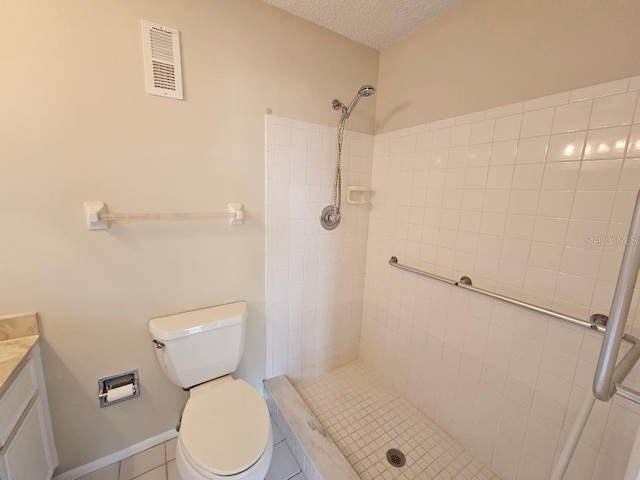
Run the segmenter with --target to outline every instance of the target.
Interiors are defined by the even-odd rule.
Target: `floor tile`
[[[164,444],[161,444],[125,459],[121,461],[119,480],[130,480],[159,466],[165,464],[165,449]]]
[[[281,442],[273,447],[273,453],[270,466],[266,476],[264,480],[287,480],[289,479],[301,471],[293,455],[290,451],[285,442]]]
[[[118,480],[119,468],[119,462],[115,462],[117,463],[112,464],[81,477],[77,480]]]
[[[165,464],[164,464],[154,469],[139,476],[135,477],[135,480],[167,480],[167,469]]]
[[[175,459],[175,454],[177,442],[177,437],[173,439],[166,442],[165,443],[165,449],[166,461],[168,462],[174,459]]]
[[[291,480],[307,480],[306,475],[305,477],[304,473],[300,472],[300,473],[291,478]]]
[[[296,389],[350,462],[363,478],[433,479],[500,480],[489,468],[484,466],[429,417],[419,410],[360,362],[356,361],[311,380],[296,384]],[[386,451],[393,447],[401,449],[407,458],[407,463],[399,468],[390,465],[386,459]]]
[[[177,469],[176,461],[174,460],[173,460],[167,463],[167,474],[168,480],[181,480],[181,477]]]
[[[284,438],[284,437],[277,425],[274,419],[272,417],[270,418],[271,422],[273,435],[273,443],[274,445],[281,442]]]

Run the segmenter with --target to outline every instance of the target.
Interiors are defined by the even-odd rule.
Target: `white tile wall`
[[[590,389],[601,340],[600,334],[568,325],[406,272],[391,270],[383,273],[385,280],[377,278],[367,282],[380,282],[388,292],[367,286],[361,358],[425,413],[434,420],[504,479],[547,479],[554,459],[561,449],[582,401]],[[640,415],[639,407],[616,397],[610,404],[598,403],[578,449],[577,460],[572,463],[567,479],[621,479]],[[634,372],[629,384],[638,386],[638,373]],[[625,428],[618,429],[618,415],[624,417]]]
[[[625,235],[640,180],[640,81],[634,77],[375,136],[347,133],[346,184],[372,185],[372,208],[345,206],[343,225],[332,233],[319,228],[318,213],[330,201],[335,145],[335,129],[267,115],[267,377],[284,373],[295,379],[307,379],[357,357],[362,313],[360,357],[505,479],[546,478],[590,384],[599,348],[600,336],[481,298],[390,267],[385,263],[392,254],[402,262],[449,277],[472,276],[475,285],[584,318],[608,310],[623,248],[620,238]],[[638,408],[618,399],[597,406],[566,478],[621,479],[638,421]],[[640,330],[637,295],[630,316]]]
[[[360,358],[453,435],[504,479],[546,479],[590,386],[602,338],[598,334],[499,303],[386,265],[393,254],[403,263],[448,277],[471,276],[475,285],[583,318],[608,310],[624,246],[617,236],[626,235],[635,197],[640,185],[640,83],[635,77],[375,136],[371,202]],[[640,415],[639,407],[618,398],[608,404],[597,403],[566,479],[622,479]],[[638,331],[638,291],[630,314]],[[638,386],[637,371],[629,381]]]
[[[638,111],[638,94],[637,83],[631,79],[591,87],[505,107],[503,116],[497,115],[496,109],[376,136],[372,186],[374,193],[370,221],[369,246],[376,261],[395,254],[403,262],[449,277],[472,276],[475,285],[529,301],[573,315],[586,318],[592,313],[608,309],[610,299],[598,292],[612,289],[615,279],[598,273],[618,269],[624,243],[616,236],[626,234],[636,191],[640,188],[640,118]],[[559,260],[541,265],[538,252],[552,250],[555,245],[561,247]],[[639,303],[635,302],[632,317],[637,320]]]
[[[346,187],[352,185],[369,187],[370,183],[374,136],[345,131],[342,162],[343,174],[342,222],[336,230],[326,231],[319,225],[320,210],[332,202],[337,129],[274,116],[266,115],[266,130],[267,294],[267,378],[285,373],[292,379],[309,378],[357,358],[361,325],[369,207],[346,204]]]

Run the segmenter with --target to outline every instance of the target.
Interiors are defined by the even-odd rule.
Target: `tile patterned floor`
[[[171,440],[81,477],[77,480],[182,480],[176,467],[175,456],[176,438]],[[306,480],[306,479],[285,441],[284,437],[272,419],[274,446],[271,464],[265,480]]]
[[[433,421],[387,385],[360,362],[356,361],[306,382],[298,383],[295,387],[363,480],[419,480],[448,480],[452,479],[475,480],[500,480],[498,476],[485,466]],[[386,460],[386,451],[390,448],[398,448],[406,455],[407,461],[405,466],[399,468],[391,466]]]

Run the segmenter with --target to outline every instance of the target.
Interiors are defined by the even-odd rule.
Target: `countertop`
[[[29,353],[34,345],[38,342],[40,336],[37,319],[37,314],[33,313],[22,314],[0,317],[0,394],[2,394],[26,361]]]

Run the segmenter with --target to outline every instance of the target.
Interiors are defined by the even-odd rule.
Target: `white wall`
[[[342,221],[335,230],[327,231],[320,226],[319,217],[322,209],[333,202],[333,189],[337,135],[337,128],[266,115],[267,211],[267,378],[283,374],[294,380],[307,379],[358,358],[361,324],[369,209],[369,205],[352,205],[347,203],[347,186],[362,186],[369,189],[374,135],[345,131],[342,158]]]
[[[381,52],[376,132],[385,132],[586,86],[640,74],[640,1],[532,0],[474,0],[464,2]]]
[[[335,113],[330,107],[331,98],[350,98],[362,83],[376,83],[378,52],[257,1],[232,0],[109,2],[10,0],[0,3],[0,106],[0,216],[3,226],[0,242],[0,315],[37,310],[42,318],[44,367],[62,473],[174,427],[187,395],[164,378],[155,359],[146,324],[151,317],[243,299],[249,303],[249,316],[245,358],[237,374],[259,387],[265,371],[264,240],[264,111],[269,107],[278,114],[334,125]],[[147,19],[181,30],[185,102],[145,95],[139,19]],[[243,227],[229,228],[223,222],[143,224],[115,227],[106,232],[90,232],[85,228],[82,202],[102,199],[116,212],[225,210],[228,202],[244,202],[247,220]],[[102,410],[98,408],[97,378],[133,368],[140,368],[142,397]],[[350,128],[372,133],[374,102],[362,102],[350,122]]]
[[[626,79],[491,109],[375,136],[366,278],[361,358],[465,445],[503,479],[547,479],[555,456],[561,448],[581,403],[590,390],[602,336],[538,314],[533,314],[387,265],[393,255],[402,263],[457,280],[467,274],[477,286],[585,319],[593,312],[608,312],[627,232],[640,179],[640,76]],[[622,479],[640,415],[640,407],[619,398],[609,404],[598,403],[566,479]],[[640,293],[637,288],[630,316],[638,323]]]

